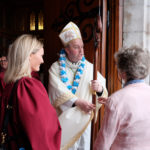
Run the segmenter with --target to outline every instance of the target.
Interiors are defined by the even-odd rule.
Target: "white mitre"
[[[65,47],[65,45],[66,45],[71,41],[75,39],[82,39],[80,31],[78,27],[75,23],[71,22],[69,22],[62,30],[59,35],[59,36],[61,40]]]

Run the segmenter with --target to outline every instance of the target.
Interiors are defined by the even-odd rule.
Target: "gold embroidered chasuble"
[[[66,102],[71,100],[72,99],[76,98],[76,99],[80,98],[81,99],[92,102],[92,92],[90,85],[92,79],[93,81],[93,65],[85,59],[85,67],[79,83],[79,85],[75,94],[75,95],[71,92],[61,80],[60,78],[60,74],[59,63],[57,62],[53,63],[53,64],[49,70],[49,85],[48,92],[51,102],[56,109],[59,116],[59,120],[62,128],[62,139],[61,148],[62,150],[66,150],[74,144],[79,138],[83,133],[86,128],[92,119],[92,113],[90,114],[86,114],[82,111],[79,108],[75,107],[68,106],[68,109],[64,111],[61,110],[61,106]],[[78,64],[72,64],[70,61],[66,60],[66,70],[69,80],[70,84],[72,85],[77,67],[78,67]],[[98,74],[98,80],[102,82],[101,83],[104,89],[104,91],[102,95],[103,97],[107,97],[107,91],[105,87],[105,79],[99,72]],[[97,103],[96,109],[98,113],[98,111],[101,105]]]

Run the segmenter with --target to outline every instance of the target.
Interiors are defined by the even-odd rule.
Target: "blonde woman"
[[[9,49],[8,58],[8,68],[5,74],[4,79],[7,84],[2,97],[0,113],[0,130],[2,130],[4,119],[5,114],[6,116],[6,106],[8,103],[11,92],[15,88],[13,93],[12,106],[12,111],[11,116],[8,123],[8,133],[6,136],[4,143],[2,135],[1,137],[1,142],[3,142],[6,147],[12,150],[17,150],[15,149],[23,148],[26,150],[60,150],[60,144],[61,130],[59,122],[56,113],[54,109],[51,105],[46,91],[44,87],[41,82],[37,79],[32,77],[31,74],[34,71],[39,71],[40,67],[43,62],[43,57],[44,53],[43,44],[34,37],[30,35],[22,35],[16,39]],[[17,85],[16,89],[13,85],[17,80]]]

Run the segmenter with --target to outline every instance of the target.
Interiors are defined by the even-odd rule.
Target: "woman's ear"
[[[29,61],[31,61],[33,54],[32,52],[29,56]]]
[[[127,79],[126,74],[127,73],[119,71],[119,74],[120,78],[126,82]]]

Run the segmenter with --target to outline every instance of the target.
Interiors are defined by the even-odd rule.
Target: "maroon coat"
[[[17,87],[13,100],[13,109],[12,118],[13,118],[11,123],[9,126],[9,135],[14,135],[14,133],[18,135],[18,139],[17,143],[19,143],[20,147],[25,147],[26,150],[59,150],[60,148],[61,132],[61,128],[58,120],[57,115],[55,110],[50,103],[47,93],[47,92],[41,82],[35,78],[31,78],[25,77],[21,79],[20,79],[18,83]],[[2,124],[4,116],[5,107],[8,102],[8,98],[10,95],[13,86],[12,84],[8,84],[5,89],[2,98],[0,114],[0,129],[2,128]],[[12,150],[16,150],[16,141],[9,144]]]
[[[0,72],[0,99],[1,101],[1,97],[6,84],[5,84],[3,80],[4,76],[4,71],[2,72]]]
[[[4,76],[5,70],[4,68],[2,72],[0,72],[0,100],[1,102],[1,97],[4,89],[6,85],[4,81]],[[40,80],[40,76],[39,76],[38,72],[33,72],[31,73],[32,77],[33,77],[39,80]]]

